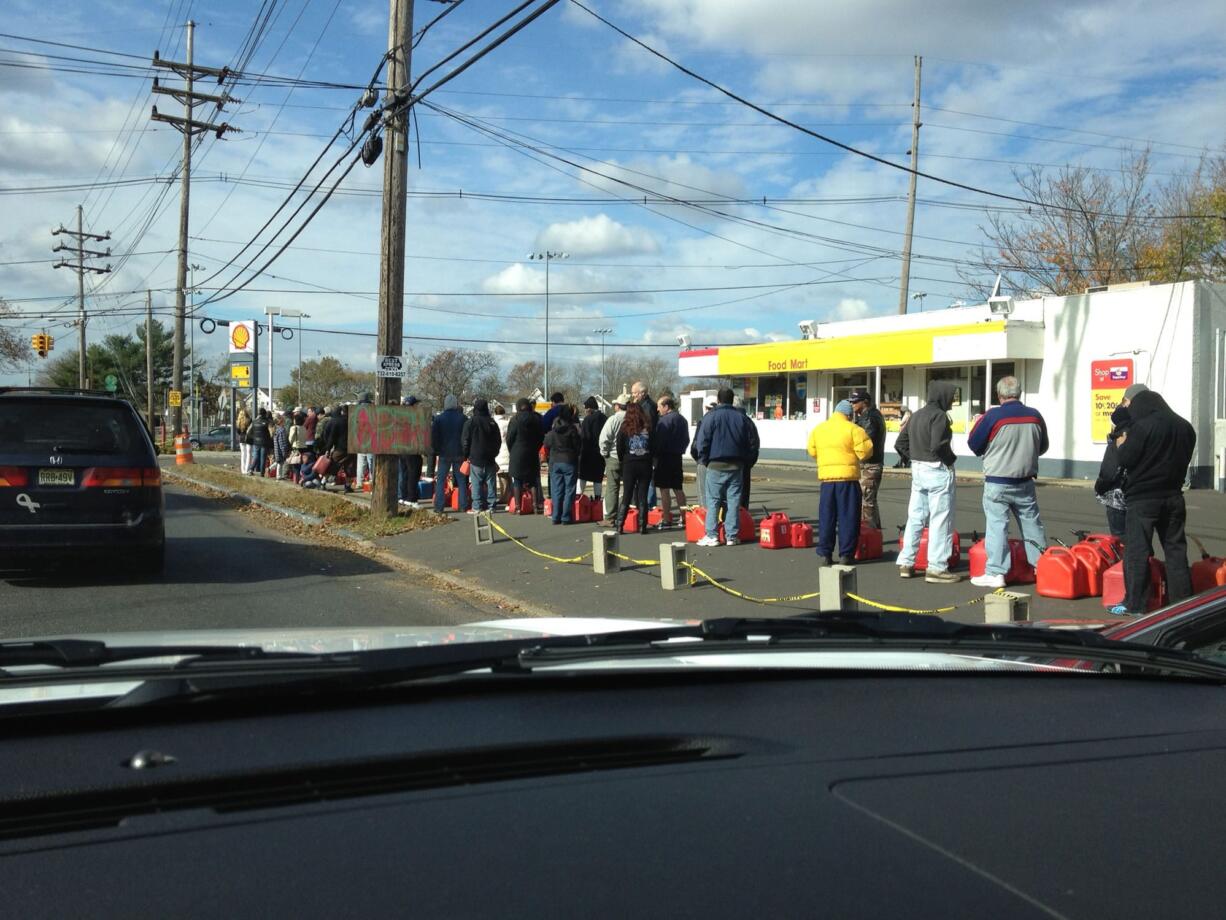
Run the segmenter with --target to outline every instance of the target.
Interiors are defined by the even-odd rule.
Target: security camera
[[[687,349],[691,347],[691,337],[688,335],[678,335],[677,340],[680,347]]]
[[[798,326],[802,334],[802,338],[807,339],[813,339],[817,337],[816,322],[812,320],[798,321]]]

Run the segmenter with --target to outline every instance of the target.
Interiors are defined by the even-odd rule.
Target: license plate
[[[38,482],[39,486],[71,486],[75,484],[74,471],[70,469],[40,469],[38,475]]]

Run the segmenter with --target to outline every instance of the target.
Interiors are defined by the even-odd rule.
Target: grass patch
[[[227,490],[238,492],[309,515],[322,518],[325,524],[346,529],[367,538],[381,537],[423,529],[450,522],[448,518],[428,510],[405,511],[387,520],[375,520],[366,506],[339,495],[316,489],[304,489],[290,483],[241,475],[237,470],[198,463],[180,473]],[[171,468],[164,471],[171,478],[176,470]]]

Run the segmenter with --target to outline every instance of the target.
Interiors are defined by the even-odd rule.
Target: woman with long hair
[[[648,486],[652,477],[655,448],[655,438],[651,420],[640,404],[632,402],[626,409],[625,417],[617,437],[617,453],[621,463],[623,490],[623,497],[617,520],[617,528],[619,532],[623,529],[630,505],[634,504],[638,511],[638,532],[646,535],[648,508],[647,502]]]

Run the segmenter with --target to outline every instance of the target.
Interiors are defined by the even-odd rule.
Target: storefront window
[[[867,389],[869,385],[869,373],[865,371],[850,373],[837,373],[833,375],[832,407],[842,400],[848,398],[853,389]]]
[[[786,418],[787,408],[788,385],[787,374],[757,377],[758,397],[757,404],[753,417],[759,419],[779,419]]]
[[[881,373],[881,393],[877,395],[878,407],[884,418],[888,421],[900,419],[903,406],[903,396],[904,374],[902,368],[882,368]]]
[[[808,393],[807,388],[807,374],[803,373],[789,374],[789,402],[787,407],[788,417],[793,420],[804,420],[807,416],[807,410],[806,401]]]
[[[956,388],[953,405],[949,413],[953,431],[957,433],[965,433],[969,428],[971,403],[970,398],[972,375],[975,369],[967,366],[929,368],[927,372],[924,396],[926,401],[928,387],[932,382],[940,380],[948,381],[954,384]],[[979,384],[980,402],[982,402],[982,381],[983,365],[976,365],[980,378]]]

